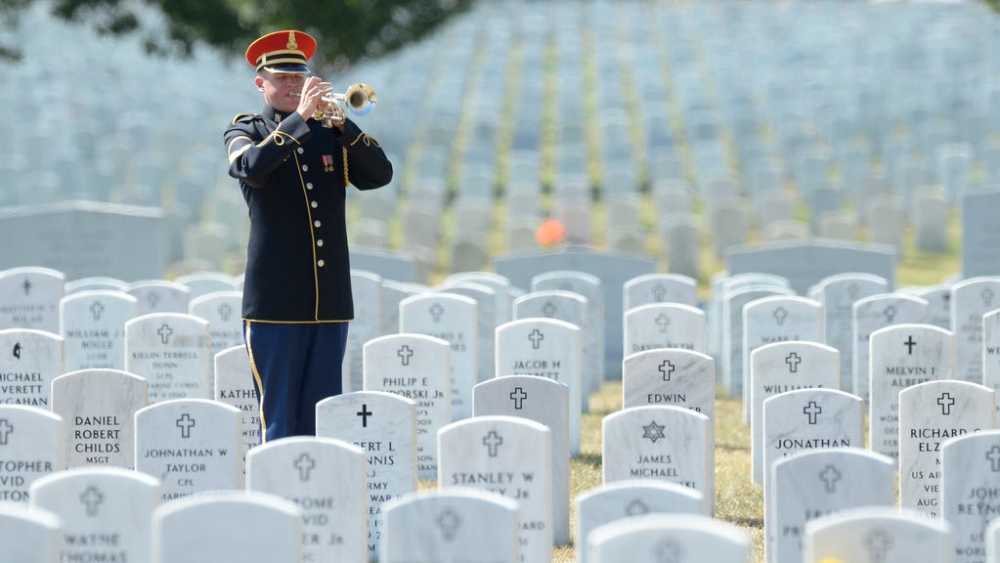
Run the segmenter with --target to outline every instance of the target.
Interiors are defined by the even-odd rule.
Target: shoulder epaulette
[[[235,116],[232,120],[231,124],[234,125],[238,122],[242,121],[246,121],[252,119],[257,114],[249,113],[240,113]]]

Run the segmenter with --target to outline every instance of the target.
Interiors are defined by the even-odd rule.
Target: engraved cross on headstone
[[[80,501],[85,506],[87,517],[95,517],[98,513],[98,509],[104,500],[104,496],[95,486],[91,485],[80,495]]]
[[[1000,472],[1000,445],[993,445],[987,452],[985,457],[990,463],[991,467],[991,471],[996,472]]]
[[[362,404],[362,410],[357,412],[356,415],[362,417],[362,424],[363,428],[367,428],[367,418],[373,415],[373,413],[367,409],[367,404]]]
[[[947,392],[940,395],[937,399],[936,403],[941,407],[942,411],[942,415],[951,415],[951,409],[956,403],[956,399]]]
[[[788,311],[783,307],[780,306],[773,311],[773,316],[778,326],[783,326],[784,322],[788,316]]]
[[[409,346],[405,344],[397,350],[397,355],[400,359],[402,366],[408,366],[410,363],[410,361],[414,354],[414,351]]]
[[[523,401],[529,397],[522,387],[516,387],[510,394],[509,396],[512,401],[514,401],[516,410],[521,410],[523,406]]]
[[[669,360],[665,360],[659,364],[658,370],[662,377],[663,381],[669,382],[672,378],[672,374],[676,371],[676,366]]]
[[[105,309],[104,305],[99,301],[94,301],[91,305],[89,309],[95,322],[100,320]]]
[[[823,411],[822,407],[818,405],[815,401],[809,401],[809,403],[804,407],[802,412],[808,417],[808,423],[811,425],[817,425],[818,417]]]
[[[437,323],[440,322],[444,312],[444,307],[439,303],[435,302],[430,306],[429,311],[430,315],[432,316],[433,322]]]
[[[447,508],[437,517],[436,522],[441,532],[444,539],[449,542],[453,541],[458,530],[461,526],[461,519],[452,509]]]
[[[22,287],[26,296],[30,294],[30,291],[32,287],[30,280],[26,278],[23,283]]]
[[[892,324],[894,321],[896,314],[897,316],[897,311],[895,306],[890,305],[886,307],[883,311],[883,315],[887,324]]]
[[[864,544],[866,549],[869,553],[871,563],[883,563],[889,551],[893,545],[892,538],[885,532],[881,530],[873,530],[867,534],[864,540]]]
[[[315,468],[316,464],[315,460],[307,453],[304,452],[295,460],[294,465],[295,469],[299,472],[300,481],[307,482],[311,479],[311,471]]]
[[[646,514],[650,512],[649,507],[640,499],[634,499],[625,507],[625,516],[634,516]]]
[[[223,322],[228,322],[233,312],[232,307],[229,303],[223,303],[218,306],[217,311],[220,317]]]
[[[835,493],[837,485],[842,478],[841,472],[832,465],[828,465],[819,473],[819,479],[823,482],[827,493]]]
[[[914,340],[912,335],[909,335],[907,340],[903,344],[907,347],[908,355],[912,355],[914,346],[915,347],[916,343]]]
[[[503,444],[504,440],[495,430],[491,430],[488,434],[483,437],[482,444],[487,447],[489,458],[497,457],[499,447]]]
[[[13,433],[14,429],[13,425],[9,423],[8,419],[0,419],[0,445],[8,445],[8,437]]]
[[[533,349],[538,350],[542,341],[544,340],[544,334],[536,328],[532,330],[528,337],[531,342]]]
[[[172,328],[168,324],[164,324],[158,329],[157,334],[160,336],[162,344],[166,345],[169,343],[169,339],[173,332]]]
[[[653,551],[654,559],[656,563],[683,563],[683,550],[679,544],[669,540],[662,540],[654,546]]]
[[[547,301],[544,305],[542,309],[543,315],[546,317],[554,317],[558,310],[557,306],[551,301]]]
[[[796,352],[792,352],[785,357],[785,362],[788,366],[790,373],[797,373],[799,365],[801,364],[802,360],[801,356]]]
[[[654,318],[654,322],[659,328],[659,333],[666,333],[668,328],[671,323],[669,316],[664,313],[660,313]]]
[[[656,284],[652,289],[652,293],[653,299],[657,302],[661,302],[665,301],[667,289],[661,284]]]
[[[181,435],[182,439],[189,439],[191,434],[191,429],[196,426],[196,421],[187,413],[183,413],[181,417],[177,419],[175,424],[181,431]]]

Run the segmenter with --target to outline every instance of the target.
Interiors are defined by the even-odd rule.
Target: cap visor
[[[262,69],[272,73],[305,74],[307,74],[311,72],[308,66],[303,64],[281,64],[277,65],[271,65],[262,67]]]

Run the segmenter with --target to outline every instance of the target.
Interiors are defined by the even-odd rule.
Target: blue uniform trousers
[[[304,435],[309,436],[315,435],[315,404],[321,400],[341,393],[341,373],[348,332],[348,322],[324,323],[272,323],[244,320],[244,336],[260,406],[261,430],[262,443],[288,436]]]

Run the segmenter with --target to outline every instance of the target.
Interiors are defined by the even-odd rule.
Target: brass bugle
[[[333,93],[322,96],[321,100],[327,104],[343,103],[349,111],[357,115],[363,115],[368,113],[374,106],[377,100],[376,92],[370,85],[363,83],[357,83],[352,85],[343,93]],[[317,115],[313,117],[320,121],[323,117],[323,110],[317,110]],[[290,93],[294,96],[301,96],[301,91]]]

